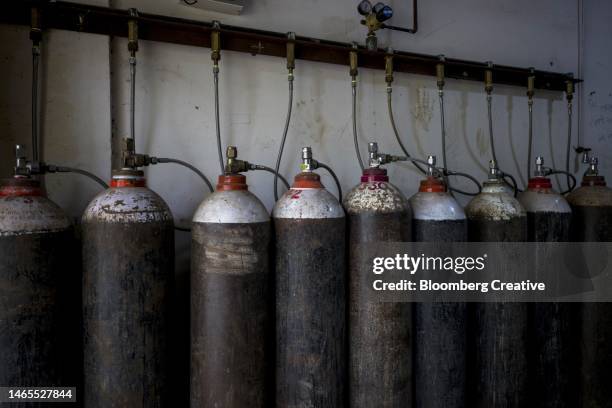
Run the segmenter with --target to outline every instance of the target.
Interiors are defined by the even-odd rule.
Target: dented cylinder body
[[[363,252],[364,245],[382,242],[403,242],[411,240],[411,212],[409,203],[400,191],[390,183],[385,169],[371,168],[364,170],[361,182],[345,196],[344,205],[348,216],[349,246],[348,268],[349,272],[348,314],[349,362],[349,391],[350,407],[359,408],[373,407],[398,408],[409,406],[412,399],[412,338],[412,308],[410,303],[373,302],[363,294],[369,289],[361,287],[365,276],[371,273],[371,264]]]
[[[612,400],[612,389],[609,381],[610,375],[609,371],[612,364],[612,303],[586,303],[581,305],[582,338],[580,378],[581,386],[581,406],[587,408],[608,406]],[[571,228],[571,241],[600,242],[612,242],[612,189],[606,186],[604,178],[600,176],[585,176],[580,187],[568,195],[567,199],[572,209],[573,213]]]
[[[345,406],[346,362],[345,288],[346,284],[345,255],[345,215],[342,206],[321,184],[317,173],[305,172],[297,175],[291,189],[284,194],[274,207],[273,218],[276,240],[276,407],[298,407],[341,408]]]
[[[174,266],[174,239],[173,218],[167,205],[158,195],[146,187],[142,172],[124,170],[113,175],[111,187],[94,198],[86,209],[82,219],[83,237],[83,299],[84,305],[85,405],[89,407],[170,407],[168,379],[168,330]]]
[[[415,408],[458,408],[466,406],[466,379],[467,311],[465,303],[446,302],[414,303],[414,376]],[[432,176],[421,182],[420,191],[410,198],[410,202],[413,214],[413,240],[420,242],[459,242],[467,240],[467,224],[464,210],[447,191],[446,185]]]
[[[273,276],[270,272],[268,261],[271,227],[269,214],[258,198],[248,191],[244,175],[220,175],[216,192],[206,198],[201,204],[194,215],[192,227],[191,310],[191,406],[237,408],[245,407],[262,408],[274,405],[270,388],[274,384],[268,381],[273,358],[270,352],[272,325],[271,293]]]
[[[528,355],[529,311],[527,303],[475,303],[469,305],[469,327],[470,335],[468,353],[469,357],[468,370],[469,383],[468,406],[481,408],[490,407],[523,407],[528,405]],[[466,208],[470,242],[524,242],[527,238],[527,218],[525,210],[518,200],[508,193],[502,180],[491,180],[483,183],[482,192],[470,201]]]
[[[531,400],[535,405],[545,408],[570,408],[578,405],[577,396],[579,349],[579,305],[572,303],[554,303],[534,303],[531,310],[532,320],[530,331],[532,357],[530,366]],[[570,242],[570,225],[572,214],[570,207],[564,197],[554,191],[549,178],[543,177],[534,177],[529,180],[528,189],[518,197],[527,211],[528,219],[528,242]]]
[[[74,367],[71,362],[77,360],[80,336],[78,330],[79,319],[71,320],[72,313],[79,308],[78,297],[66,290],[79,288],[80,279],[71,261],[76,258],[73,232],[68,218],[60,208],[47,197],[39,182],[31,179],[16,177],[0,181],[0,304],[0,386],[22,387],[45,386],[74,386],[78,378],[79,367]],[[26,407],[28,403],[18,403],[11,406]]]

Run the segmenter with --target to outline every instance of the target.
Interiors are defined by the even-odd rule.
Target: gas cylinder
[[[543,408],[576,407],[577,360],[579,345],[579,319],[579,307],[574,303],[533,303],[531,332],[533,357],[530,366],[532,404]],[[553,190],[551,180],[547,176],[548,171],[544,166],[543,157],[537,157],[535,175],[529,179],[527,190],[520,195],[519,199],[527,211],[528,223],[528,242],[569,242],[569,232],[572,213],[569,205],[563,196]]]
[[[465,407],[466,379],[466,338],[467,334],[466,321],[466,303],[444,302],[436,303],[418,303],[414,305],[415,351],[414,375],[416,407],[446,408]],[[421,181],[419,191],[409,199],[413,214],[413,240],[423,242],[459,242],[467,240],[467,224],[464,210],[450,194],[444,181],[435,174],[435,156],[429,156],[428,160],[429,166],[427,178]]]
[[[66,379],[62,372],[66,360],[70,361],[75,357],[62,350],[63,342],[62,321],[66,319],[61,308],[62,286],[68,278],[79,283],[79,278],[71,267],[70,260],[74,258],[73,233],[69,220],[62,210],[48,198],[39,181],[24,177],[16,176],[10,179],[0,180],[0,385],[15,387],[52,386],[73,386],[62,382]],[[30,406],[26,403],[14,406]]]
[[[363,255],[361,247],[369,243],[411,241],[411,214],[410,205],[403,195],[389,180],[386,169],[382,168],[377,160],[377,144],[370,143],[370,167],[363,170],[360,183],[347,194],[344,200],[344,206],[348,215],[349,247],[349,291],[348,295],[349,321],[349,394],[351,407],[403,407],[411,404],[411,342],[411,303],[373,302],[363,298],[361,284],[364,275],[371,273],[371,262]]]
[[[313,172],[311,148],[304,148],[302,158],[302,172],[296,175],[292,188],[281,197],[273,209],[273,220],[276,238],[276,407],[302,407],[341,408],[345,406],[346,361],[345,296],[346,277],[345,262],[345,215],[341,203],[322,186],[319,175]]]
[[[85,407],[158,407],[169,406],[168,371],[168,332],[174,265],[174,240],[173,217],[166,203],[154,192],[147,188],[143,172],[131,169],[124,169],[113,172],[110,188],[97,195],[87,207],[82,218],[83,254],[84,349],[85,359]]]
[[[588,408],[609,406],[612,396],[612,391],[609,380],[609,371],[612,364],[612,306],[608,303],[586,303],[582,305],[582,358],[581,377],[582,407]],[[612,242],[612,189],[607,187],[605,178],[599,175],[597,158],[591,158],[590,167],[582,178],[581,186],[568,195],[567,199],[573,211],[573,217],[571,225],[571,241],[599,242]]]
[[[471,380],[468,395],[468,407],[523,407],[527,405],[528,341],[528,322],[529,312],[527,303],[500,303],[474,303],[469,306],[469,314],[470,326],[468,375]],[[527,237],[527,222],[526,213],[522,205],[509,193],[495,162],[491,160],[489,166],[489,179],[483,183],[482,192],[471,200],[466,208],[469,240],[475,242],[524,242]]]
[[[268,254],[271,231],[270,217],[266,209],[259,199],[248,190],[245,175],[228,172],[226,166],[226,173],[219,176],[216,191],[202,202],[194,215],[192,227],[191,319],[191,407],[208,407],[221,406],[226,408],[261,407],[271,406],[274,402],[266,400],[270,395],[266,381],[268,361],[273,360],[268,347],[272,325],[270,301],[272,278],[268,263]]]

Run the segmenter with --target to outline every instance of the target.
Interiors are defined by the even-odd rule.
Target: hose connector
[[[445,84],[445,56],[443,55],[439,55],[439,58],[438,56],[439,61],[436,65],[436,69],[437,85],[439,91],[442,92]]]
[[[238,154],[237,146],[228,146],[226,150],[226,157],[225,174],[235,174],[255,169],[255,167],[248,162],[237,158]]]
[[[536,165],[535,174],[536,177],[543,177],[547,175],[548,174],[546,169],[544,166],[544,158],[541,156],[537,156],[535,162]]]
[[[498,166],[496,161],[492,159],[492,160],[489,161],[489,170],[488,179],[491,181],[495,181],[500,179],[503,177],[503,173],[500,170]]]
[[[220,23],[217,21],[212,21],[211,42],[211,58],[213,62],[213,68],[214,72],[218,72],[219,68],[220,52]]]
[[[358,47],[357,43],[353,42],[352,46],[352,50],[349,53],[350,74],[352,79],[352,86],[355,87],[356,85],[356,80],[358,73]]]
[[[133,57],[139,48],[138,39],[138,12],[136,8],[130,8],[128,11],[129,18],[128,23],[128,49]]]
[[[487,64],[487,68],[485,71],[485,90],[487,94],[488,95],[492,95],[491,94],[493,90],[493,73],[492,69],[494,64],[490,61],[489,61],[485,64]]]
[[[316,163],[317,162],[313,159],[311,147],[303,147],[302,150],[302,162],[300,166],[302,172],[309,172],[314,170],[317,168]]]
[[[598,158],[593,156],[590,160],[589,167],[586,174],[588,176],[595,176],[599,175],[598,168]]]
[[[527,91],[526,95],[528,96],[528,103],[530,106],[533,105],[533,98],[535,91],[535,71],[533,67],[529,68],[529,75],[527,79]]]
[[[293,74],[295,67],[295,41],[296,37],[294,32],[288,32],[287,35],[286,53],[287,63],[287,68],[289,72],[289,80],[293,80]]]
[[[382,165],[394,162],[403,161],[407,161],[408,159],[407,157],[397,156],[392,155],[378,152],[378,144],[375,142],[368,143],[369,161],[369,168],[378,168]]]
[[[436,156],[430,154],[427,158],[427,167],[428,165],[427,172],[427,176],[436,177],[437,177],[438,173],[436,166]]]
[[[568,73],[567,76],[568,77],[566,81],[566,97],[568,104],[571,104],[574,94],[574,78],[573,73]]]
[[[394,50],[390,47],[388,47],[386,51],[385,60],[385,80],[387,84],[387,91],[391,91],[391,85],[394,79],[393,72],[394,68],[393,67],[393,58]]]
[[[38,48],[42,39],[42,13],[39,7],[31,7],[31,21],[30,34],[30,38],[33,43],[33,47]]]

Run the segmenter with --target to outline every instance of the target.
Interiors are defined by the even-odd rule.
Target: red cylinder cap
[[[528,184],[528,189],[550,189],[552,188],[552,184],[550,178],[538,176],[536,177],[530,178]]]
[[[227,174],[218,176],[218,183],[216,187],[216,191],[227,191],[248,190],[248,186],[246,183],[246,176],[239,174]]]
[[[315,188],[324,188],[320,181],[320,177],[317,173],[311,172],[303,172],[296,175],[294,179],[294,184],[293,182],[292,188],[298,189]]]
[[[447,188],[446,184],[440,179],[432,176],[428,176],[427,179],[421,181],[420,183],[419,192],[446,192]]]
[[[14,176],[16,177],[0,180],[0,197],[34,196],[46,196],[46,193],[41,186],[40,181],[25,177]]]
[[[364,169],[361,177],[361,182],[377,182],[375,181],[384,182],[388,182],[389,180],[386,169],[376,168],[368,168]]]
[[[146,179],[144,176],[144,172],[140,170],[126,169],[119,170],[113,170],[113,173],[110,185],[114,188],[144,187],[146,187]]]
[[[604,177],[602,176],[584,176],[581,183],[582,186],[606,186],[607,184]]]

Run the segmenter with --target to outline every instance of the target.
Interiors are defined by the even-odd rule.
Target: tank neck
[[[28,196],[32,197],[36,196],[41,197],[46,197],[46,192],[42,187],[40,181],[32,179],[28,177],[24,177],[14,176],[16,177],[0,180],[0,197],[19,197]]]
[[[528,184],[528,189],[531,190],[535,190],[552,189],[552,184],[550,178],[539,176],[535,176],[537,177],[530,178]]]
[[[419,192],[440,193],[447,192],[447,187],[444,182],[438,178],[429,175],[426,179],[420,182]]]
[[[248,186],[246,183],[246,176],[237,173],[235,174],[226,174],[218,176],[218,182],[216,187],[216,191],[244,191],[248,190]]]
[[[112,178],[110,184],[112,188],[119,188],[142,187],[146,187],[146,179],[144,176],[144,172],[140,170],[128,169],[122,169],[120,170],[113,170]]]
[[[297,189],[320,189],[324,188],[320,180],[320,176],[316,173],[308,171],[300,173],[295,176],[294,181],[292,188]]]
[[[386,169],[378,168],[368,168],[364,169],[361,177],[361,182],[388,182],[389,180]]]
[[[491,180],[484,181],[482,185],[482,193],[503,193],[507,192],[505,183],[502,181],[498,179],[489,179]]]
[[[590,175],[588,175],[583,177],[581,184],[581,186],[607,186],[607,184],[604,177],[602,176]]]

